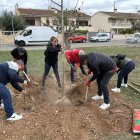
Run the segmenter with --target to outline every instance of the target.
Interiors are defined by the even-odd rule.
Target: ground
[[[136,140],[140,139],[140,136],[132,134],[132,118],[133,110],[140,107],[139,103],[140,95],[134,91],[129,88],[123,88],[121,93],[117,94],[110,92],[111,107],[107,111],[102,111],[99,107],[103,102],[102,100],[98,101],[93,101],[90,97],[96,94],[97,89],[95,81],[89,89],[88,98],[86,102],[85,100],[86,86],[79,81],[73,85],[69,82],[69,75],[67,71],[65,74],[65,91],[66,99],[63,100],[69,99],[71,104],[68,104],[69,102],[62,102],[56,105],[56,101],[61,101],[60,99],[61,91],[57,86],[55,78],[53,74],[50,75],[46,81],[46,88],[42,91],[40,87],[41,80],[41,76],[42,72],[39,71],[38,67],[43,68],[39,63],[43,64],[43,58],[41,57],[42,51],[29,51],[29,76],[32,82],[28,84],[27,91],[27,95],[20,94],[16,91],[9,85],[8,86],[12,93],[13,105],[16,112],[23,115],[23,119],[19,121],[13,122],[7,122],[5,119],[5,114],[3,110],[0,110],[0,140],[65,140]],[[116,48],[116,50],[109,48],[94,48],[94,51],[107,52],[111,54],[116,51],[116,53],[120,52],[124,52],[128,54],[136,61],[137,67],[135,71],[130,75],[130,79],[134,80],[136,83],[140,77],[139,77],[138,73],[139,69],[139,49],[131,48],[127,49],[127,51],[123,48]],[[10,60],[10,55],[6,52],[0,52],[0,61]],[[116,80],[116,76],[114,76],[111,81],[109,85],[109,89],[115,86]],[[87,78],[82,75],[80,75],[84,83]],[[90,49],[85,51],[92,51]],[[36,69],[36,65],[38,66]]]
[[[84,100],[86,88],[81,84],[71,85],[67,79],[65,85],[66,96],[70,99],[71,105],[64,103],[55,105],[55,102],[60,99],[60,95],[58,87],[55,83],[55,79],[52,74],[47,80],[46,85],[46,89],[42,90],[41,91],[39,83],[41,78],[39,77],[30,76],[33,82],[28,85],[27,90],[28,94],[26,96],[24,101],[24,96],[19,94],[13,90],[11,92],[17,94],[13,94],[13,105],[17,113],[22,113],[24,117],[23,120],[18,121],[14,122],[6,122],[3,110],[0,111],[0,130],[1,140],[7,139],[12,140],[20,140],[18,139],[27,140],[42,140],[40,139],[49,140],[102,140],[113,139],[109,136],[113,135],[112,136],[114,140],[115,135],[131,135],[130,130],[131,132],[132,113],[134,108],[125,98],[122,94],[118,94],[110,93],[111,97],[111,108],[106,111],[99,110],[99,107],[103,101],[94,101],[89,98],[95,94],[96,88],[96,83],[93,83],[89,90],[88,99],[87,101]],[[76,105],[75,102],[80,100],[86,103]]]

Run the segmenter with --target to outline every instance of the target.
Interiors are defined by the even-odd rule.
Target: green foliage
[[[70,35],[77,34],[82,34],[86,35],[88,31],[89,30],[72,30],[70,33]]]
[[[135,33],[135,29],[122,29],[122,31],[121,29],[119,33],[122,34],[131,34]]]
[[[134,29],[138,30],[140,33],[140,21],[136,21],[134,25]]]
[[[13,25],[15,32],[17,30],[21,30],[25,27],[25,23],[24,19],[20,16],[12,15],[12,13],[7,11],[3,11],[0,18],[0,26],[3,30],[8,31],[12,31],[13,30],[12,27],[12,22],[13,20]]]

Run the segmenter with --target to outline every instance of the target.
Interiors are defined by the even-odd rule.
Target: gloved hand
[[[89,79],[86,83],[86,87],[87,85],[89,87],[91,83],[91,81]]]
[[[76,73],[77,68],[75,67],[73,67],[73,69]]]
[[[91,74],[91,70],[89,69],[87,73],[88,73],[89,76]]]

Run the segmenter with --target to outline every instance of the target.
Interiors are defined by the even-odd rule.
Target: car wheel
[[[71,40],[69,40],[69,43],[73,43],[73,41]]]
[[[109,42],[109,39],[107,39],[106,42]]]
[[[83,38],[82,43],[86,43],[86,39],[84,39]]]
[[[98,38],[96,41],[97,42],[99,42]]]
[[[25,46],[25,42],[23,41],[19,41],[18,45],[21,47]]]

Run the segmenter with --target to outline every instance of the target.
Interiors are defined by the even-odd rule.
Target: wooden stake
[[[133,84],[137,86],[140,86],[140,84],[135,82],[130,82]]]
[[[140,90],[135,87],[131,84],[128,83],[128,86],[137,92],[140,93]]]

